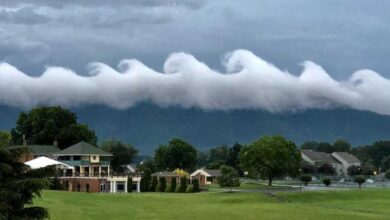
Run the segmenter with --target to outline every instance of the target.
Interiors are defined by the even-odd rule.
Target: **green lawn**
[[[256,220],[263,219],[351,219],[355,220],[362,219],[390,219],[390,189],[363,189],[361,190],[309,192],[290,192],[278,193],[273,197],[260,193],[237,193],[211,192],[191,194],[161,193],[145,193],[115,194],[85,193],[54,191],[45,191],[40,199],[35,200],[36,205],[47,207],[52,219],[70,219],[74,220],[99,219],[193,219],[207,220],[228,219],[252,219]]]
[[[285,186],[273,186],[271,187],[265,184],[259,183],[247,182],[243,182],[245,183],[241,183],[239,187],[233,187],[233,189],[250,190],[276,190],[287,189],[291,189],[291,187]],[[206,188],[211,190],[216,189],[223,189],[217,184],[209,184],[211,185],[206,185]],[[229,188],[225,188],[224,190],[229,190]]]

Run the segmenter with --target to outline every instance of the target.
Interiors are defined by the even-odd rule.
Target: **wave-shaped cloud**
[[[171,106],[196,107],[208,110],[250,109],[263,109],[273,112],[277,112],[336,107],[349,107],[355,109],[368,110],[382,114],[390,114],[390,80],[370,70],[362,70],[355,72],[347,81],[338,81],[332,78],[321,66],[309,61],[303,62],[303,71],[298,77],[281,70],[246,50],[236,50],[226,55],[223,64],[226,69],[226,74],[215,71],[189,54],[183,53],[174,53],[169,56],[164,65],[164,73],[158,72],[146,66],[137,60],[122,60],[116,70],[102,63],[93,63],[89,65],[88,76],[79,75],[71,70],[61,67],[48,67],[40,77],[32,77],[20,71],[15,67],[6,63],[0,64],[0,103],[13,106],[30,107],[38,105],[56,105],[73,106],[83,104],[103,104],[120,109],[130,108],[140,102],[151,102],[161,106]]]

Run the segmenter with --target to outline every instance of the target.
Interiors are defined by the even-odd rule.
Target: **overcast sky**
[[[58,66],[70,69],[79,75],[91,74],[87,67],[92,62],[101,62],[117,70],[117,65],[124,59],[136,59],[158,72],[165,72],[164,65],[171,69],[172,63],[166,64],[167,59],[173,52],[185,52],[194,56],[198,61],[204,62],[210,69],[225,73],[224,58],[227,53],[241,48],[250,51],[258,58],[274,64],[281,72],[288,71],[293,76],[300,76],[303,70],[302,62],[309,60],[320,65],[337,82],[350,81],[345,87],[353,92],[357,92],[356,88],[350,89],[351,85],[356,86],[356,78],[364,77],[368,74],[361,74],[351,81],[352,74],[360,69],[370,69],[386,78],[390,78],[390,0],[329,0],[325,1],[303,0],[245,0],[240,1],[234,0],[175,0],[61,1],[44,0],[36,1],[0,0],[0,60],[8,64],[2,69],[9,71],[9,65],[28,75],[38,76],[43,74],[48,66]],[[6,104],[31,103],[32,100],[18,100],[14,103],[10,103],[10,97],[0,93],[0,101]],[[390,106],[378,106],[374,108],[362,107],[357,108],[390,114]],[[252,104],[252,100],[238,105],[271,109],[276,108],[263,103]],[[376,100],[371,100],[364,105],[378,104],[389,97],[389,89]],[[207,107],[230,106],[226,102],[218,103],[213,99],[206,102]],[[356,107],[360,99],[347,102],[343,100],[341,104]],[[14,89],[14,93],[21,92],[16,88],[10,88],[3,84],[3,91]],[[381,78],[380,86],[389,85],[389,80]],[[312,100],[303,104],[304,108],[318,102]],[[188,105],[202,106],[197,99]],[[238,57],[252,57],[240,51]],[[90,103],[106,103],[98,98]],[[233,88],[223,84],[220,90]],[[152,100],[158,98],[149,95],[145,99]],[[375,96],[371,93],[361,99]],[[301,105],[303,101],[298,101],[294,105]],[[130,92],[124,95],[139,95]],[[252,93],[247,91],[242,97]],[[295,96],[303,95],[299,91]],[[72,102],[67,100],[59,104]],[[109,105],[118,105],[115,101]],[[332,102],[340,103],[332,98]],[[36,84],[33,89],[42,84]],[[44,91],[38,91],[37,96]],[[360,90],[357,95],[363,95]],[[83,102],[85,98],[75,103]],[[325,98],[320,95],[318,99]]]

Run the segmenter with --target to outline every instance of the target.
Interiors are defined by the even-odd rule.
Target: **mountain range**
[[[347,109],[310,110],[298,112],[278,113],[272,113],[260,110],[206,111],[196,108],[185,109],[180,107],[160,107],[150,104],[141,104],[126,110],[120,110],[98,105],[93,105],[71,108],[77,115],[80,122],[88,124],[90,128],[95,130],[100,141],[113,137],[132,144],[144,154],[151,154],[158,145],[166,143],[173,137],[182,138],[200,149],[204,150],[215,146],[224,144],[231,145],[237,142],[245,144],[255,140],[263,135],[280,134],[293,141],[298,145],[305,141],[314,140],[331,142],[339,138],[345,139],[355,146],[369,144],[378,140],[390,139],[390,116],[377,114],[372,112]],[[22,109],[0,105],[0,129],[8,130],[15,126],[15,122]]]

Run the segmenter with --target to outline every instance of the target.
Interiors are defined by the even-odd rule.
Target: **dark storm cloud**
[[[371,1],[365,0],[340,0],[318,1],[301,0],[291,1],[275,0],[219,1],[175,0],[96,1],[53,1],[49,0],[35,1],[0,1],[0,59],[29,75],[40,76],[47,66],[59,66],[71,69],[81,77],[87,75],[85,66],[91,62],[101,62],[114,67],[120,60],[134,58],[160,73],[165,71],[163,67],[169,54],[183,51],[193,55],[201,62],[207,63],[208,68],[217,72],[225,72],[220,64],[224,53],[242,48],[250,50],[262,59],[270,61],[280,68],[281,73],[287,70],[291,77],[299,77],[301,69],[300,64],[307,59],[322,65],[336,84],[341,84],[342,89],[368,99],[363,106],[356,104],[360,99],[355,97],[348,101],[332,97],[323,98],[321,94],[328,94],[322,90],[317,92],[321,100],[329,100],[323,106],[328,106],[329,102],[388,114],[382,99],[388,97],[385,91],[376,97],[370,89],[364,92],[356,89],[355,78],[362,78],[381,88],[386,84],[390,74],[390,63],[387,59],[390,55],[390,14],[390,2],[386,0]],[[279,102],[267,105],[262,101],[249,99],[246,103],[222,98],[223,104],[217,102],[219,92],[206,90],[204,94],[211,94],[209,99],[194,94],[188,101],[188,106],[198,106],[204,108],[215,108],[244,106],[271,109],[284,109],[288,106],[310,108],[313,103],[321,105],[311,99],[298,100],[298,94],[304,97],[306,93],[296,92],[293,86],[283,91],[297,95],[287,100],[275,98]],[[157,101],[150,90],[144,87],[148,98],[168,105],[176,102],[170,99]],[[124,101],[123,107],[132,106],[137,99],[133,97]],[[357,70],[371,69],[380,74],[362,73],[354,74]],[[111,105],[119,105],[95,97],[90,100]],[[237,90],[238,98],[252,92]],[[217,88],[230,88],[234,83],[227,86],[221,81],[223,85]],[[64,103],[73,104],[64,97]],[[32,102],[18,100],[23,104]],[[170,89],[168,95],[175,95]],[[45,100],[51,103],[51,96]],[[367,106],[370,100],[373,107]],[[134,96],[139,93],[128,92]],[[251,60],[251,56],[242,56]],[[83,100],[74,100],[76,104]],[[296,100],[292,105],[289,100]],[[192,94],[193,90],[184,92]],[[204,89],[204,83],[199,87]],[[180,70],[187,76],[186,71]],[[158,82],[165,84],[164,80]]]

